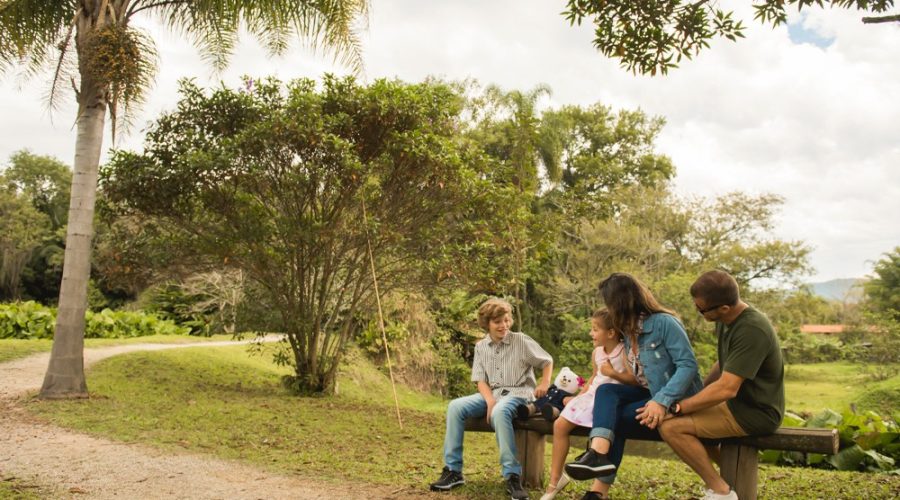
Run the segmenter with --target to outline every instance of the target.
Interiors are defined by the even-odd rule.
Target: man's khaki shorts
[[[747,434],[736,421],[725,401],[715,406],[692,413],[685,416],[692,419],[695,428],[696,436],[702,438],[718,438],[746,436]]]

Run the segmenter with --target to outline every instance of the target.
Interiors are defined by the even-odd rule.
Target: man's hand
[[[655,429],[664,419],[667,412],[665,407],[658,403],[651,400],[644,406],[635,411],[637,414],[635,418],[640,421],[641,424],[651,429]]]
[[[550,385],[546,382],[541,382],[534,391],[535,398],[541,398],[547,394]]]

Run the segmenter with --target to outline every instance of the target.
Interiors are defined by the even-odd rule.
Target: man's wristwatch
[[[670,405],[668,409],[669,413],[673,415],[674,416],[679,416],[681,413],[681,405],[677,402],[675,402]]]

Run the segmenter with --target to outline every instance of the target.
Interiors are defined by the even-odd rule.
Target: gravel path
[[[101,499],[302,499],[405,499],[431,497],[428,492],[360,484],[336,485],[307,478],[278,475],[243,464],[192,453],[174,454],[142,445],[125,444],[89,436],[38,421],[22,408],[21,403],[40,388],[49,360],[49,352],[0,364],[0,480],[12,478],[37,486],[42,492],[56,498]],[[138,344],[85,350],[85,366],[105,358],[131,351],[233,345],[241,342],[226,341],[191,344]]]

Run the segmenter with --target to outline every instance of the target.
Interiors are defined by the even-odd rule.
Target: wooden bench
[[[772,435],[725,439],[721,441],[720,471],[723,477],[733,488],[741,500],[755,500],[757,496],[758,472],[758,450],[777,450],[827,454],[832,455],[838,453],[839,439],[837,430],[788,427],[781,427]],[[552,434],[552,424],[541,418],[534,418],[526,420],[514,420],[516,444],[523,469],[523,480],[526,486],[534,488],[543,488],[544,461],[546,436]],[[484,418],[466,420],[465,430],[471,432],[494,432]],[[589,429],[582,427],[576,427],[571,434],[577,436],[588,436]]]

